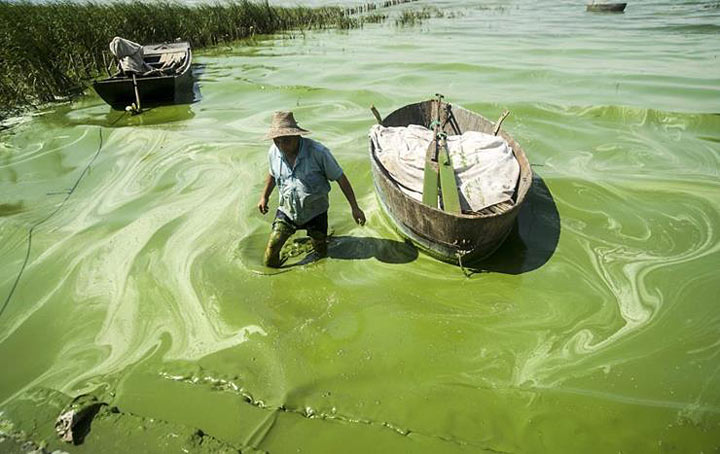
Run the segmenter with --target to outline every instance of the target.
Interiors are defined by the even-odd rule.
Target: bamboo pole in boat
[[[139,92],[136,79],[136,75],[134,73],[132,74],[134,89],[136,100],[136,105],[137,109],[136,110],[138,114],[141,110],[141,105],[140,101]]]

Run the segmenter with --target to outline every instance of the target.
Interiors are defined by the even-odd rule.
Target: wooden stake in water
[[[370,109],[377,122],[377,123],[382,125],[382,118],[380,114],[374,105],[371,105]]]
[[[509,110],[504,110],[500,117],[495,124],[493,135],[497,136],[500,130],[502,123],[509,114]]]

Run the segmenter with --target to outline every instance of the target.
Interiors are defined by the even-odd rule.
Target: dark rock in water
[[[89,433],[92,421],[102,407],[108,404],[98,401],[97,398],[91,395],[80,395],[74,399],[68,408],[66,408],[56,420],[55,425],[55,430],[63,441],[77,445],[81,444],[84,440],[85,436]]]
[[[4,413],[0,417],[0,453],[37,454],[68,454],[54,426],[66,414],[72,415],[69,426],[72,437],[71,443],[75,445],[82,443],[81,451],[108,454],[184,452],[203,454],[234,454],[259,452],[250,447],[232,444],[218,439],[201,429],[159,419],[128,413],[112,404],[112,392],[98,388],[91,394],[84,394],[74,398],[56,390],[44,388],[32,388],[3,408]],[[69,451],[76,449],[67,447]]]

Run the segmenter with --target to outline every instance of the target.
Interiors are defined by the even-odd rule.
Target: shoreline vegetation
[[[148,2],[77,3],[68,1],[37,3],[0,0],[0,120],[12,113],[50,103],[69,100],[83,93],[93,79],[106,77],[116,66],[107,46],[115,35],[143,44],[172,41],[178,38],[189,41],[197,49],[240,40],[257,35],[265,35],[290,30],[335,29],[349,29],[362,27],[364,23],[383,22],[388,17],[373,11],[418,0],[387,0],[350,8],[334,7],[281,7],[269,5],[267,1],[257,3],[246,0],[233,0],[222,3],[187,5],[172,1]]]

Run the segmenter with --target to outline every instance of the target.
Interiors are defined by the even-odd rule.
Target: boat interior
[[[162,70],[170,68],[176,68],[181,66],[187,56],[186,52],[181,51],[179,52],[170,52],[157,55],[151,55],[144,58],[145,63],[155,69]]]
[[[186,71],[191,62],[191,53],[189,44],[186,42],[170,43],[154,44],[142,46],[143,61],[147,71],[141,74],[136,73],[136,78],[144,78],[170,76],[180,74]],[[131,77],[132,72],[125,72],[120,69],[117,73],[112,76],[110,80],[126,79]]]
[[[441,110],[441,130],[449,135],[455,134],[459,135],[466,131],[478,131],[490,134],[494,133],[495,124],[477,114],[443,102]],[[430,128],[438,112],[435,102],[432,100],[406,106],[388,115],[382,122],[382,126],[406,126],[410,124],[415,124]],[[501,134],[508,141],[521,168],[521,174],[516,184],[511,200],[495,204],[478,211],[469,211],[463,210],[461,214],[476,216],[490,216],[503,214],[514,207],[521,192],[526,193],[529,185],[523,182],[523,175],[531,174],[530,167],[524,153],[515,141],[507,135]],[[380,164],[379,160],[371,143],[371,150],[373,158]],[[385,171],[389,179],[397,185],[398,183]]]

